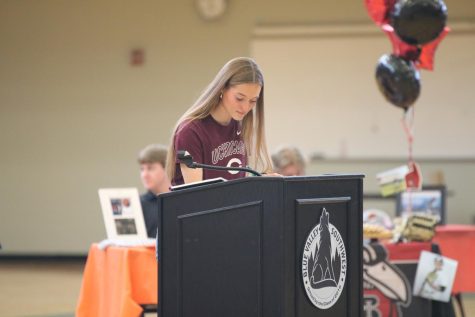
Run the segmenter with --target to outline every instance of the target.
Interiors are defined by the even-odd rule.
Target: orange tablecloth
[[[158,264],[155,257],[155,249],[147,247],[107,247],[104,251],[98,248],[97,244],[93,244],[90,248],[84,272],[76,313],[76,317],[109,316],[114,317],[139,316],[142,312],[141,304],[157,304],[158,280],[157,276]]]
[[[475,292],[475,272],[473,268],[475,264],[475,226],[461,225],[446,225],[436,227],[436,233],[434,238],[434,242],[439,244],[443,256],[454,259],[458,261],[458,267],[452,292],[455,294],[463,292]]]

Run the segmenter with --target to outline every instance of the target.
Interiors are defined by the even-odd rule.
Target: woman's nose
[[[252,109],[253,105],[253,103],[249,101],[245,103],[244,108],[246,112],[250,111]]]

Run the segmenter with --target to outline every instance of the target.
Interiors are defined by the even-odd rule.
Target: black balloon
[[[442,0],[398,0],[390,14],[390,22],[398,36],[405,42],[412,45],[421,45],[430,42],[438,37],[445,27],[447,18],[447,8],[445,4]]]
[[[391,54],[391,55],[385,54],[379,60],[376,69],[376,79],[380,90],[387,100],[394,105],[402,108],[406,110],[417,100],[420,92],[420,77],[419,73],[412,62]]]

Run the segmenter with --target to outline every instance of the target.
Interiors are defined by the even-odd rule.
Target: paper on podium
[[[149,238],[145,239],[136,239],[132,240],[128,239],[129,240],[119,239],[105,239],[98,243],[98,248],[102,250],[110,246],[129,247],[145,246],[146,247],[155,247],[156,243],[156,239],[152,238]]]
[[[170,189],[172,191],[176,191],[176,190],[192,188],[204,185],[206,185],[223,182],[227,181],[227,180],[221,177],[217,177],[217,178],[208,179],[179,185],[171,186]]]

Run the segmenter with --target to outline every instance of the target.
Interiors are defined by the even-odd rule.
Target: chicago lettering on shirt
[[[245,153],[245,146],[243,141],[241,140],[232,140],[234,141],[229,141],[222,144],[215,148],[212,152],[212,163],[215,165],[220,161],[232,155],[241,154],[239,155],[244,155]]]

